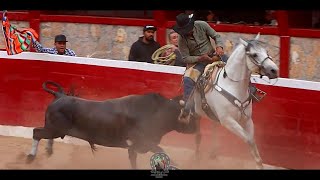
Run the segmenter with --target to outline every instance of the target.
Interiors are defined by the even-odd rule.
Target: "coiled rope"
[[[174,51],[169,54],[169,55],[162,57],[161,55],[166,52],[166,51],[170,49],[175,48],[175,46],[171,44],[170,44],[163,46],[156,50],[152,55],[152,57],[151,57],[154,63],[155,64],[172,65],[174,65],[176,57],[176,53],[175,55]]]

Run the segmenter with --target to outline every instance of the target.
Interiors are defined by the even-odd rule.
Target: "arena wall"
[[[32,127],[42,126],[44,122],[44,110],[53,97],[42,89],[42,83],[47,80],[52,80],[58,82],[68,91],[72,85],[80,97],[97,100],[102,100],[124,96],[131,94],[141,94],[149,92],[159,92],[167,97],[172,97],[181,93],[181,78],[184,71],[184,67],[178,67],[117,60],[76,57],[69,57],[56,55],[25,52],[17,55],[8,56],[4,50],[0,54],[1,65],[0,70],[0,81],[1,85],[0,92],[0,134],[5,135],[32,138]],[[319,119],[320,91],[320,83],[316,82],[282,78],[269,84],[267,80],[252,76],[252,80],[258,87],[267,92],[267,96],[259,103],[254,103],[254,117],[256,141],[264,163],[287,168],[302,169],[312,168],[316,169],[320,167],[320,123]],[[249,153],[244,143],[232,134],[224,130],[219,130],[219,137],[224,144],[220,151],[240,150],[239,152]],[[169,134],[170,138],[165,138],[164,142],[172,145],[193,148],[195,137],[174,132]],[[207,149],[212,145],[211,134],[212,123],[207,119],[202,119],[202,148]]]

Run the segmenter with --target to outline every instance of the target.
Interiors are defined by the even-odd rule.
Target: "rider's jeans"
[[[188,99],[193,90],[195,86],[195,82],[190,78],[189,77],[185,77],[183,78],[184,90],[184,100],[186,104],[185,107],[185,111],[189,112],[187,111],[195,112],[194,104],[194,100],[192,99]],[[199,63],[192,68],[199,70],[201,74],[202,74],[207,64]]]

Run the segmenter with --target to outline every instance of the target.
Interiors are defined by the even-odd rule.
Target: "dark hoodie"
[[[152,58],[151,58],[153,53],[159,48],[160,48],[160,44],[158,42],[154,41],[152,41],[148,44],[144,43],[142,37],[140,37],[137,41],[132,44],[129,55],[129,61],[133,61],[144,62],[153,63]]]

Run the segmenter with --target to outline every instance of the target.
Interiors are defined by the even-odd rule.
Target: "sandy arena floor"
[[[46,140],[42,140],[40,143],[36,159],[30,164],[26,164],[26,154],[30,151],[32,140],[23,138],[15,137],[0,136],[0,169],[131,169],[130,165],[127,150],[118,148],[111,148],[99,146],[95,154],[92,154],[89,145],[77,145],[64,143],[55,141],[53,151],[53,155],[49,157],[46,154],[45,150]],[[219,156],[215,159],[209,159],[207,153],[202,153],[200,162],[195,162],[194,150],[185,149],[174,147],[162,146],[172,160],[173,158],[177,164],[179,169],[255,169],[255,164],[253,161],[228,157]],[[150,169],[150,162],[149,160],[153,153],[147,153],[145,154],[138,154],[137,163],[139,169]]]

